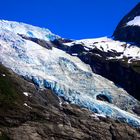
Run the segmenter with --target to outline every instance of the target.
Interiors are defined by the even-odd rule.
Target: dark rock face
[[[140,16],[140,3],[138,3],[135,8],[131,11],[121,20],[113,34],[114,38],[114,39],[122,41],[130,42],[138,44],[140,44],[140,37],[139,39],[140,33],[140,27],[138,26],[126,26],[127,23],[132,20],[137,16]]]
[[[57,46],[57,47],[62,45],[62,43],[66,43],[71,42],[73,41],[69,39],[64,39],[60,38],[51,42],[52,41],[48,41],[48,42],[44,40],[38,39],[39,38],[28,37],[24,35],[20,34],[17,34],[20,36],[24,39],[29,40],[40,45],[41,46],[48,49],[52,49],[53,46]]]
[[[92,52],[91,54],[87,54],[86,57],[81,55],[80,58],[85,62],[91,65],[92,70],[96,73],[105,77],[116,83],[116,85],[123,87],[126,91],[139,100],[140,100],[140,93],[139,95],[140,87],[139,85],[140,81],[140,73],[134,69],[136,67],[130,66],[126,64],[122,61],[114,60],[106,60],[102,58],[98,58],[96,55],[96,53]]]
[[[140,75],[139,71],[135,71],[135,69],[131,66],[129,66],[123,62],[119,61],[116,61],[104,60],[100,58],[97,58],[94,53],[90,54],[92,55],[88,54],[87,57],[81,56],[81,59],[85,61],[86,63],[90,64],[94,72],[107,78],[116,83],[116,85],[123,87],[126,91],[139,100],[140,100],[140,93],[139,95],[140,87],[139,85],[140,81]]]
[[[38,38],[27,37],[21,34],[17,34],[20,36],[24,39],[29,40],[38,44],[43,47],[48,49],[52,49],[51,43],[49,42],[44,41],[46,40],[36,39]]]
[[[7,98],[10,100],[6,100],[0,103],[0,109],[0,139],[4,139],[6,140],[10,139],[17,140],[57,140],[86,140],[98,140],[96,139],[102,140],[106,139],[107,140],[120,140],[118,139],[125,140],[127,139],[132,140],[136,140],[140,139],[140,130],[131,127],[126,124],[120,122],[116,122],[108,118],[98,117],[90,111],[86,110],[74,105],[66,104],[62,99],[57,98],[50,90],[44,89],[40,90],[33,84],[16,75],[16,74],[8,70],[0,64],[0,99],[9,97]],[[23,92],[27,92],[29,96],[25,96]],[[60,99],[62,101],[62,105],[60,102]],[[5,88],[6,85],[8,85],[6,89]],[[8,92],[8,94],[4,93]]]

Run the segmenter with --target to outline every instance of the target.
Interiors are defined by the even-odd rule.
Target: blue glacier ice
[[[35,38],[34,34],[32,33],[34,32],[28,31],[27,32],[27,33],[30,37]]]

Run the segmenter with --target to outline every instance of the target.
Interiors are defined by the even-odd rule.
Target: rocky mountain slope
[[[0,53],[0,98],[1,112],[0,116],[1,134],[0,139],[13,139],[17,140],[28,139],[38,140],[43,139],[108,139],[106,140],[115,139],[140,139],[140,97],[139,93],[140,71],[139,67],[140,55],[140,49],[137,41],[133,41],[122,42],[118,40],[117,41],[107,37],[95,39],[75,40],[64,39],[50,32],[49,30],[22,23],[0,20]],[[136,8],[132,11],[136,11],[140,8]],[[116,30],[119,30],[119,24],[118,26]]]

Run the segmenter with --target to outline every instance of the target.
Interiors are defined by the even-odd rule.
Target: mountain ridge
[[[135,26],[134,24],[136,21],[134,23],[131,21],[136,20],[134,19],[140,16],[140,3],[138,3],[128,14],[123,17],[123,18],[117,26],[113,34],[114,39],[117,40],[129,42],[139,45],[140,43],[139,36],[140,34],[139,25],[136,24]],[[138,22],[139,24],[139,21]]]

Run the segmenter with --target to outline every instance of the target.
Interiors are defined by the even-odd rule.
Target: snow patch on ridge
[[[136,16],[133,20],[129,21],[126,25],[129,26],[140,26],[140,16]]]
[[[23,92],[24,95],[28,97],[29,95],[29,93],[27,92]]]

